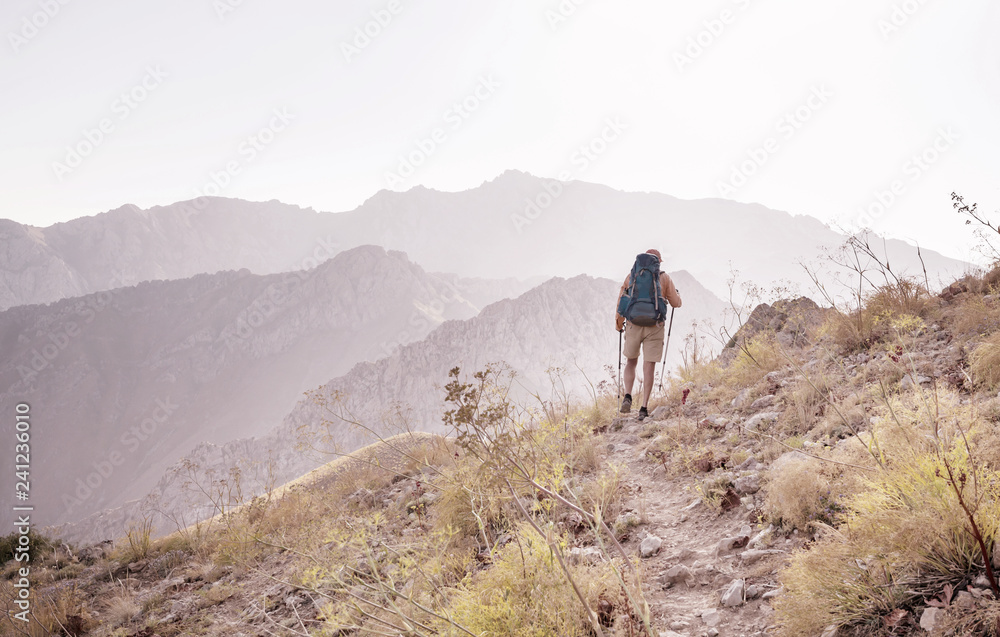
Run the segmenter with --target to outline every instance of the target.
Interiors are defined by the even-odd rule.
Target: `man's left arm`
[[[664,297],[673,308],[678,308],[682,306],[682,301],[669,275],[665,273],[661,273],[661,291]]]

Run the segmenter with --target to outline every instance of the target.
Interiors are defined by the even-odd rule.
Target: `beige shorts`
[[[625,332],[624,354],[627,359],[638,359],[641,345],[644,362],[660,362],[663,351],[664,342],[665,326],[661,324],[653,327],[641,327],[626,323]]]

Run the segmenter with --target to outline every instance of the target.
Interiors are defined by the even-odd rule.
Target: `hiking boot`
[[[620,413],[626,414],[630,412],[632,403],[632,399],[630,395],[626,394],[622,402],[620,409]]]
[[[640,422],[644,420],[649,415],[646,407],[644,406],[640,408],[638,413],[637,420]]]

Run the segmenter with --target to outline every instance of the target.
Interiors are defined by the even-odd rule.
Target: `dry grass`
[[[787,362],[779,352],[773,333],[763,331],[743,342],[736,357],[724,373],[721,382],[733,388],[733,396],[737,393],[738,389],[755,385],[767,374],[784,366]]]
[[[779,472],[768,499],[781,491],[789,500],[786,510],[809,512],[810,500],[801,508],[795,506],[795,496],[805,483],[808,493],[822,497],[824,480],[829,480],[833,491],[844,484],[842,522],[835,527],[821,524],[822,536],[809,550],[796,554],[780,576],[789,592],[775,603],[782,635],[816,635],[832,624],[847,628],[854,635],[884,634],[883,618],[896,611],[918,612],[926,600],[939,594],[946,584],[959,589],[983,572],[982,557],[959,499],[959,492],[971,511],[988,547],[997,539],[1000,522],[1000,474],[978,459],[979,450],[996,436],[994,423],[985,422],[971,403],[962,404],[961,396],[943,390],[936,400],[917,391],[893,397],[875,420],[871,434],[843,442],[832,456],[842,462],[867,466],[868,471],[855,471],[840,465],[836,470],[804,462]],[[972,625],[985,617],[981,613],[963,620]],[[883,461],[879,467],[873,462],[872,452]],[[831,471],[841,475],[830,481]],[[949,469],[956,482],[948,481]]]
[[[987,300],[983,295],[970,295],[960,296],[953,306],[948,308],[949,326],[954,336],[964,339],[983,337],[990,335],[1000,330],[1000,303],[996,300]]]
[[[987,338],[977,346],[970,356],[970,368],[973,379],[977,386],[995,392],[1000,386],[1000,332]]]
[[[526,525],[518,530],[518,539],[500,551],[489,569],[480,572],[463,583],[448,605],[447,615],[474,634],[491,635],[522,635],[536,637],[581,637],[593,634],[583,606],[561,569],[556,556],[543,537]],[[569,565],[570,574],[590,608],[596,612],[602,599],[621,607],[617,583],[609,566]],[[442,621],[437,624],[443,635],[455,636],[467,634]],[[564,537],[555,540],[563,551],[568,546]]]
[[[820,461],[808,458],[787,463],[779,471],[772,471],[769,481],[764,510],[770,520],[786,528],[807,529],[812,523],[826,516],[831,500],[831,481],[824,473],[824,466]]]
[[[64,627],[72,634],[82,634],[96,626],[88,610],[89,601],[75,586],[61,588],[52,595],[37,596],[33,594],[31,600],[32,620],[26,627],[21,621],[5,617],[0,620],[0,636],[12,635],[35,637],[46,637],[53,635],[65,634]],[[17,593],[10,582],[0,582],[0,604],[17,612],[13,602]]]
[[[837,312],[831,315],[821,333],[830,335],[843,351],[853,351],[866,349],[902,331],[906,332],[912,329],[936,308],[936,304],[923,285],[911,278],[902,278],[898,283],[880,286],[865,296],[861,309],[850,312]]]
[[[134,596],[126,590],[122,589],[109,601],[106,610],[102,613],[102,617],[105,624],[111,627],[117,627],[129,623],[142,609],[141,605],[135,601]]]

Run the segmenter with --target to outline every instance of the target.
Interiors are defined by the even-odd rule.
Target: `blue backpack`
[[[644,253],[637,256],[629,278],[629,285],[619,300],[618,307],[618,313],[635,326],[650,327],[666,320],[666,303],[661,294],[659,260],[652,254]]]

